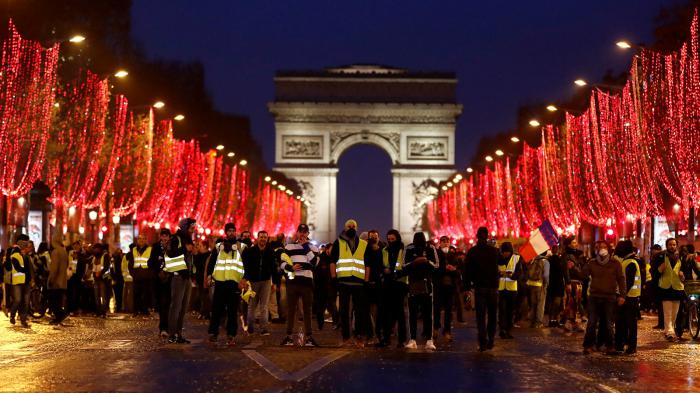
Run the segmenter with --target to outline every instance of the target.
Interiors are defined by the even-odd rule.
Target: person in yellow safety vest
[[[214,287],[214,293],[212,307],[212,313],[208,330],[210,342],[217,343],[221,318],[226,315],[227,342],[229,346],[235,345],[235,339],[238,329],[238,312],[242,291],[248,284],[243,277],[245,272],[240,253],[236,246],[227,238],[222,241],[221,247],[216,247],[209,256],[207,279],[209,285]]]
[[[34,273],[30,260],[29,255],[32,250],[31,243],[27,240],[17,240],[17,246],[20,252],[14,252],[10,255],[12,294],[12,305],[10,311],[10,323],[14,325],[16,323],[15,318],[18,312],[20,317],[22,327],[27,328],[29,327],[27,320],[29,309],[29,296]]]
[[[381,347],[386,347],[390,345],[391,335],[394,325],[398,325],[398,339],[397,348],[402,349],[406,343],[408,327],[407,328],[408,308],[407,300],[408,290],[408,276],[404,274],[403,268],[404,260],[404,246],[399,231],[392,229],[387,232],[386,238],[387,244],[382,251],[384,284],[382,296],[385,302],[385,324],[383,330],[384,335],[379,345]]]
[[[121,261],[121,267],[123,276],[124,284],[122,295],[122,310],[127,313],[134,313],[134,288],[133,277],[129,270],[129,260],[127,257],[130,252],[123,255]],[[133,243],[128,246],[131,251],[135,246]]]
[[[685,295],[683,282],[685,278],[683,272],[681,271],[682,263],[679,253],[678,244],[676,238],[670,238],[666,240],[666,251],[658,254],[652,262],[652,274],[658,281],[659,296],[662,301],[665,328],[664,329],[664,335],[668,341],[677,341],[675,333],[674,326],[680,305],[680,302],[685,299]]]
[[[136,246],[132,248],[127,255],[129,275],[133,277],[134,309],[134,315],[140,315],[149,316],[150,312],[152,292],[151,290],[153,283],[153,275],[151,269],[149,269],[149,261],[152,257],[152,247],[148,245],[145,234],[140,233],[137,239]]]
[[[618,308],[615,325],[615,348],[617,352],[625,351],[626,354],[632,354],[636,353],[637,343],[637,328],[639,305],[639,300],[641,295],[642,281],[642,273],[634,245],[631,240],[624,240],[619,242],[614,253],[622,260],[622,269],[625,276],[626,288],[626,293],[621,295],[625,296],[625,301],[623,305]]]
[[[155,256],[152,262],[151,268],[156,272],[155,287],[156,300],[159,316],[159,335],[162,341],[169,339],[168,328],[168,316],[170,304],[171,290],[171,283],[172,275],[165,270],[165,253],[169,246],[171,239],[171,233],[169,229],[165,228],[161,228],[159,235],[159,241],[152,245],[152,252]]]
[[[94,281],[94,292],[96,313],[97,317],[106,318],[109,308],[109,304],[112,292],[111,281],[111,267],[112,261],[106,245],[101,243],[95,243],[92,247],[93,256],[92,273],[91,275]]]
[[[550,267],[548,258],[552,255],[552,250],[547,250],[536,257],[527,267],[527,280],[526,284],[528,288],[528,295],[530,303],[530,327],[535,328],[539,328],[543,327],[544,309],[549,278],[549,273]]]
[[[337,279],[339,293],[341,328],[344,347],[354,345],[364,347],[364,334],[367,327],[367,321],[369,314],[366,299],[365,284],[369,279],[369,267],[364,266],[368,248],[367,241],[360,239],[357,232],[358,226],[356,220],[350,219],[345,222],[343,231],[333,245],[331,256],[331,277]],[[351,342],[351,328],[350,324],[351,318],[350,300],[352,300],[355,319],[356,343]]]
[[[513,326],[515,313],[515,308],[518,291],[518,280],[523,273],[522,261],[520,259],[520,255],[514,253],[512,242],[503,242],[500,247],[500,256],[498,264],[499,273],[500,277],[499,282],[499,294],[498,298],[499,310],[498,314],[499,318],[499,336],[504,339],[512,339],[511,330]]]
[[[17,243],[21,240],[29,241],[30,239],[28,235],[24,234],[20,234],[16,236],[15,243],[7,249],[2,262],[3,272],[3,280],[5,297],[3,306],[3,310],[6,316],[9,316],[9,311],[12,305],[12,271],[11,256],[15,253],[20,253],[21,251]]]
[[[192,276],[193,256],[194,245],[192,238],[196,228],[196,221],[192,218],[184,218],[179,223],[177,232],[171,237],[169,245],[164,257],[164,271],[170,273],[171,277],[171,294],[170,305],[168,313],[168,343],[188,344],[191,342],[184,338],[182,334],[184,319],[189,304],[192,285],[191,280]]]

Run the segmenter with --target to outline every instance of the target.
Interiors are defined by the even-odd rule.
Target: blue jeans
[[[601,320],[605,322],[599,329],[605,329],[604,333],[604,337],[606,349],[613,350],[613,328],[615,300],[597,297],[588,297],[588,305],[587,305],[589,317],[583,344],[584,348],[593,348],[596,344],[596,330]]]

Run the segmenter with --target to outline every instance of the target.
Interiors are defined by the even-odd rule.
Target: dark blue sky
[[[135,0],[133,11],[133,31],[151,57],[202,61],[205,66],[208,86],[219,110],[250,116],[253,133],[262,146],[268,166],[274,165],[274,126],[265,104],[273,98],[273,75],[278,69],[314,69],[354,63],[377,63],[417,70],[456,71],[459,80],[458,97],[465,109],[457,129],[457,165],[462,169],[469,160],[480,137],[510,128],[514,125],[518,105],[564,98],[574,90],[573,80],[580,77],[594,80],[601,77],[607,69],[625,70],[629,62],[630,53],[621,53],[613,44],[623,37],[636,42],[651,42],[654,18],[662,6],[676,4],[675,0],[503,1],[247,1]],[[357,216],[362,228],[376,227],[384,232],[391,224],[391,189],[388,158],[378,149],[361,145],[342,156],[339,192],[361,188],[378,191],[353,199],[340,197],[339,221],[350,215]],[[368,160],[356,169],[353,163],[361,159]],[[376,205],[376,209],[357,208]]]

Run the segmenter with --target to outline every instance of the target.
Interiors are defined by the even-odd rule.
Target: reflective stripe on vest
[[[15,270],[14,264],[12,264],[12,269],[11,284],[14,285],[25,284],[26,280],[26,274],[22,272],[19,272]],[[20,253],[15,253],[11,255],[11,259],[16,260],[20,266],[24,267],[24,260]]]
[[[632,287],[628,288],[627,297],[639,297],[641,294],[641,278],[639,266],[636,260],[632,259],[627,259],[622,262],[622,266],[623,272],[626,272],[626,269],[629,264],[634,264],[635,268],[635,272],[634,283]]]
[[[164,271],[173,273],[187,269],[187,266],[184,253],[171,258],[166,255],[164,257],[165,266],[164,267]],[[182,247],[181,241],[179,236],[177,236],[178,242],[178,249]]]
[[[666,267],[659,280],[659,287],[663,289],[667,289],[672,288],[680,291],[684,290],[684,286],[680,279],[679,275],[681,264],[680,259],[676,264],[673,269],[667,256],[663,258]]]
[[[212,277],[217,281],[231,281],[240,282],[244,274],[244,266],[240,258],[240,253],[235,249],[230,252],[221,251],[217,256],[217,259],[215,263],[214,271]]]
[[[143,254],[139,254],[137,249],[135,246],[132,250],[132,254],[134,259],[134,265],[133,263],[134,268],[140,268],[145,269],[149,267],[147,263],[150,258],[152,248],[149,246],[144,250]]]
[[[395,272],[399,272],[403,270],[403,249],[400,249],[397,256],[397,260],[395,266]],[[382,251],[383,259],[383,267],[389,269],[390,267],[389,254],[387,249],[385,247]],[[408,276],[396,277],[396,281],[408,284]]]
[[[354,253],[352,253],[348,243],[343,239],[339,239],[339,258],[336,264],[336,274],[338,278],[355,277],[364,280],[365,276],[365,271],[364,256],[367,245],[366,240],[359,239],[359,243]]]
[[[504,276],[500,278],[499,285],[499,290],[517,291],[517,281]],[[510,259],[507,265],[499,265],[499,271],[503,271],[513,273],[515,270],[519,261],[519,255],[513,254]]]
[[[122,272],[124,279],[125,282],[132,282],[133,278],[130,273],[128,267],[128,260],[125,254],[122,259],[121,264]]]

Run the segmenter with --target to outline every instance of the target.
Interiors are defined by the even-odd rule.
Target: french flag
[[[536,229],[532,231],[528,240],[519,250],[520,256],[525,260],[532,260],[538,255],[548,250],[552,247],[558,244],[558,237],[554,229],[549,221],[546,218],[541,225]]]

